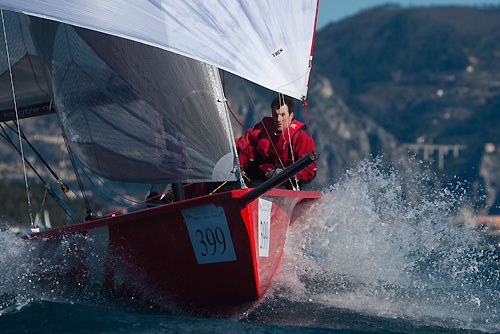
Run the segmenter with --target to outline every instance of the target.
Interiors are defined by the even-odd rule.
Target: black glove
[[[278,167],[277,167],[270,169],[266,174],[266,179],[272,178],[273,176],[277,175],[283,171],[283,169]]]

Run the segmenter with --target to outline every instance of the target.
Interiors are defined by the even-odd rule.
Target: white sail
[[[318,0],[81,0],[0,0],[0,7],[7,9],[71,24],[145,43],[212,64],[270,89],[298,98],[306,97],[312,46],[317,12]]]

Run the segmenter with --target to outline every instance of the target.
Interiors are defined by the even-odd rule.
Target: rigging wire
[[[267,129],[264,125],[262,120],[264,118],[260,111],[256,106],[256,104],[252,97],[246,84],[243,78],[240,78],[242,82],[255,110],[261,119],[260,124],[261,122],[268,138],[272,138],[271,137]],[[231,110],[225,97],[225,93],[224,70],[223,72],[223,87],[224,97],[226,101],[226,104],[233,117],[246,132],[247,130],[241,123]],[[295,159],[293,151],[293,146],[290,134],[289,124],[287,124],[287,128],[288,138],[292,159],[292,163],[295,162]],[[295,183],[294,183],[291,178],[289,180],[293,189],[296,191],[300,190],[297,174],[293,176]],[[302,100],[306,116],[308,132],[312,138],[311,133],[308,116],[306,105],[305,98],[302,98]],[[272,140],[269,140],[282,168],[285,168],[283,162],[280,157],[277,153],[277,150]],[[280,105],[285,104],[284,99],[284,94],[278,92],[278,96],[280,100]]]
[[[5,23],[3,9],[0,9],[0,12],[2,21],[2,25],[7,57],[10,79],[12,93],[15,112],[18,130],[20,148],[23,168],[24,176],[27,198],[29,213],[31,228],[32,232],[37,232],[39,231],[38,227],[34,225],[32,209],[27,176],[26,165],[24,157],[24,153],[20,131],[19,119],[17,105],[15,91],[13,80],[12,69],[9,51],[6,33]]]
[[[230,131],[230,137],[232,142],[231,147],[233,155],[233,171],[240,184],[241,189],[247,188],[244,179],[245,172],[243,171],[239,162],[238,149],[236,143],[236,139],[235,139],[233,131]],[[222,83],[220,80],[220,75],[217,75],[218,79],[218,83],[222,91],[222,97],[224,101],[224,109],[226,117],[227,124],[231,129],[232,125],[230,119],[227,113],[228,109],[233,117],[244,130],[245,133],[247,130],[234,114],[232,111],[227,98],[226,99],[225,84],[225,72],[226,71],[222,70]],[[216,70],[216,73],[219,74],[218,70]]]
[[[302,105],[304,108],[305,113],[306,117],[307,126],[309,134],[309,135],[312,139],[311,127],[310,129],[308,114],[307,109],[307,102],[305,101],[305,97],[303,97],[302,100],[303,104]],[[315,148],[313,148],[313,152],[316,156]]]
[[[292,123],[287,123],[286,126],[287,126],[287,130],[289,145],[290,150],[292,159],[292,163],[296,162],[295,161],[295,156],[294,158],[292,139],[290,135],[290,124]],[[295,183],[293,183],[290,178],[290,180],[291,181],[293,190],[298,191],[298,189],[299,191],[297,174],[293,175],[294,179]],[[279,94],[280,98],[282,98],[282,101],[280,102],[280,106],[285,105],[285,99],[284,94]],[[288,112],[289,116],[290,116],[290,109]],[[290,122],[290,118],[288,119]]]
[[[222,78],[222,82],[223,92],[225,103],[227,107],[231,114],[238,124],[242,127],[245,132],[247,131],[247,129],[239,120],[233,112],[230,107],[228,101],[226,97],[225,86],[225,72],[226,71],[222,70],[222,74],[223,74]]]
[[[62,191],[66,193],[69,192],[69,188],[55,172],[37,150],[26,137],[22,130],[20,131],[21,135],[24,140],[30,147],[40,160],[46,167],[48,170],[56,180],[60,186]],[[4,122],[4,123],[10,130],[15,132],[15,130],[11,128],[8,124]],[[17,125],[16,121],[13,122]]]
[[[263,119],[264,117],[260,111],[257,107],[255,102],[252,97],[246,84],[243,78],[240,77],[248,95],[250,99],[255,110],[261,119],[260,123],[262,124],[265,131],[268,137],[268,138],[272,138],[266,127],[264,126]],[[273,149],[276,154],[278,158],[282,168],[284,168],[284,165],[281,159],[277,153],[278,152],[272,140],[270,140],[271,146],[272,144]]]
[[[271,139],[272,138],[269,133],[267,129],[264,125],[263,122],[263,118],[264,118],[260,111],[256,106],[255,102],[252,97],[246,84],[244,80],[240,77],[248,95],[252,103],[254,108],[261,119],[260,123],[262,124],[265,131],[269,139]],[[272,140],[270,140],[270,142],[282,168],[284,169],[285,167],[283,162],[277,152],[278,152]],[[295,186],[290,178],[288,180],[291,184],[293,189],[295,190]],[[280,134],[283,135],[283,134],[284,133]],[[282,93],[277,93],[280,94]]]
[[[71,201],[68,196],[66,190],[65,192],[61,184],[61,190],[63,190],[63,194],[66,198],[68,202],[68,206],[74,213],[74,215],[79,219],[76,221],[74,220],[75,223],[81,222],[84,220],[75,212],[79,212],[71,205]],[[68,189],[78,200],[84,204],[84,202],[82,198],[73,189],[68,187]],[[62,137],[64,141],[64,139],[62,133],[58,136],[56,145],[59,146],[60,144],[60,140]],[[62,160],[61,156],[62,157],[64,153],[63,150],[60,150],[59,156],[58,160]],[[52,98],[50,101],[49,110],[51,110],[53,101]],[[52,162],[53,165],[54,163],[57,158],[54,155]],[[58,183],[60,184],[59,180]]]
[[[152,201],[150,200],[158,198],[165,194],[166,193],[162,193],[144,200],[144,201],[134,204],[120,208],[117,210],[103,216],[104,217],[112,216],[116,215],[116,213],[120,212],[138,205],[141,204],[145,205],[146,207],[153,206],[157,206],[166,205],[164,204],[159,204],[149,203],[146,201]]]
[[[63,134],[63,138],[67,148],[68,154],[72,163],[73,168],[81,191],[83,200],[87,210],[86,212],[87,214],[85,220],[93,219],[94,215],[89,202],[78,171],[78,168],[75,162],[75,158],[67,141],[65,136]]]
[[[40,218],[42,214],[42,210],[44,210],[47,196],[48,192],[48,188],[46,187],[43,198],[42,203],[40,207],[39,212]],[[54,155],[52,158],[52,163],[50,164],[54,165],[56,157]],[[49,106],[49,110],[51,110],[52,104],[52,100],[51,98]],[[59,144],[60,136],[58,136],[56,146],[60,145]],[[50,204],[49,202],[47,205],[47,207],[49,203]]]
[[[79,218],[75,213],[75,209],[70,207],[72,206],[66,204],[50,186],[41,176],[30,162],[24,158],[25,161],[35,174],[39,178],[53,198],[61,207],[68,217],[69,217],[75,222],[77,222]],[[4,134],[0,134],[0,137],[4,138],[7,142],[11,144],[14,149],[21,155],[21,151],[15,144],[9,136],[2,125],[0,123],[0,128]],[[65,195],[68,200],[67,196]]]
[[[88,174],[85,168],[83,168],[82,164],[81,164],[78,159],[77,162],[84,174],[92,185],[104,196],[109,200],[113,202],[122,206],[128,206],[129,204],[127,203],[118,201],[109,195],[104,192],[92,179]],[[92,176],[96,178],[104,188],[105,188],[111,192],[115,195],[123,199],[132,203],[138,204],[151,205],[158,205],[156,204],[145,203],[142,201],[137,201],[126,197],[121,194],[109,186],[94,173],[92,173]]]

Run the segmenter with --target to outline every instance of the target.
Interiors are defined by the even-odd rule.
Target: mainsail
[[[230,1],[193,1],[117,0],[111,1],[32,0],[28,1],[0,0],[0,7],[29,14],[30,30],[45,64],[55,105],[67,139],[73,151],[87,168],[111,179],[138,182],[174,182],[234,180],[239,168],[230,123],[227,117],[217,68],[225,69],[270,89],[299,98],[306,96],[318,0]]]
[[[233,140],[218,79],[217,69],[213,66],[140,43],[48,20],[32,18],[30,22],[33,34],[45,59],[52,81],[54,99],[62,126],[73,151],[86,167],[107,178],[132,182],[218,181],[235,179]]]

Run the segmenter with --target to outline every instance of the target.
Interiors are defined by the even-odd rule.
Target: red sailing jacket
[[[304,124],[298,121],[293,120],[289,127],[280,134],[275,134],[273,122],[271,117],[266,117],[253,128],[251,128],[241,137],[236,139],[236,143],[240,164],[243,170],[255,177],[263,178],[266,172],[275,167],[283,168],[288,166],[299,159],[304,155],[314,150],[314,140],[303,130]],[[297,177],[300,183],[308,183],[315,177],[317,166],[316,161],[298,173]],[[289,141],[291,137],[293,152],[293,160],[292,157]],[[258,168],[258,172],[248,170]]]

